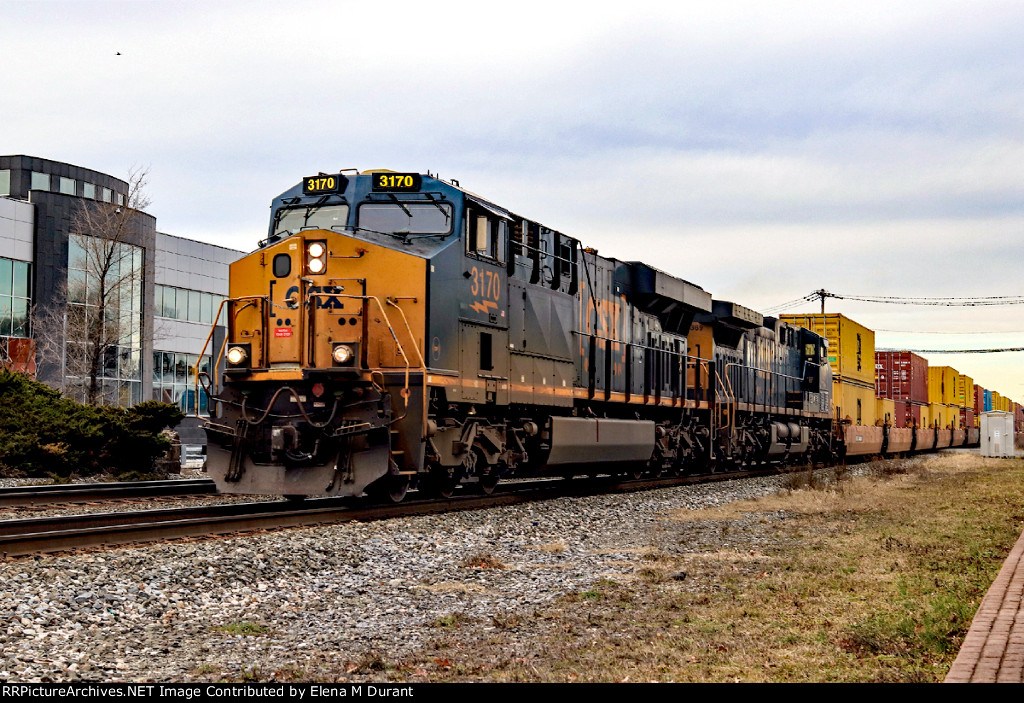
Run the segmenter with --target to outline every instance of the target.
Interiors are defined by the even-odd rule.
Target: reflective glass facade
[[[126,406],[142,401],[141,362],[143,327],[143,296],[144,248],[129,244],[76,234],[69,236],[68,273],[68,297],[64,370],[68,393],[80,400],[85,400],[98,345],[100,349],[99,377],[103,404]]]
[[[153,399],[178,405],[186,413],[195,413],[196,383],[195,375],[197,364],[199,373],[211,374],[212,360],[210,355],[202,356],[172,352],[154,351],[153,356]],[[206,396],[199,385],[199,414],[208,415]]]
[[[208,324],[212,324],[223,297],[214,294],[198,291],[160,285],[156,285],[154,292],[154,308],[156,316],[171,319]],[[220,319],[220,324],[224,324],[225,313],[222,309]]]
[[[0,337],[10,337],[27,338],[29,334],[29,311],[31,307],[31,263],[4,258],[0,258]]]

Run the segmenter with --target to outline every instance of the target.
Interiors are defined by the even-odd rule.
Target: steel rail
[[[67,516],[0,521],[0,555],[10,557],[185,538],[196,538],[281,528],[384,519],[486,508],[560,498],[632,492],[714,481],[738,479],[765,474],[760,470],[691,476],[626,480],[616,477],[576,480],[541,480],[510,484],[505,491],[490,495],[464,494],[441,500],[416,499],[393,505],[369,505],[362,501],[340,498],[311,499],[301,503],[280,501]]]
[[[209,479],[183,479],[177,480],[68,484],[31,486],[21,486],[0,488],[0,507],[33,506],[60,503],[79,503],[100,500],[113,500],[134,498],[198,495],[213,494],[217,492],[214,482]]]

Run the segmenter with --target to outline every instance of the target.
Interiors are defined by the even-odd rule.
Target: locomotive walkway
[[[948,683],[1024,683],[1024,533],[1022,533],[978,609],[961,649],[945,680]]]

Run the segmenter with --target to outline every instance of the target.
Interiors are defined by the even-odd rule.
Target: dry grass
[[[945,453],[898,466],[881,466],[877,474],[700,511],[681,511],[665,517],[651,532],[652,544],[637,546],[634,579],[604,580],[541,611],[520,614],[513,628],[476,634],[471,626],[460,627],[457,640],[440,635],[421,666],[435,680],[618,681],[938,681],[946,674],[979,603],[1024,524],[1024,462]],[[430,666],[440,651],[446,667]]]
[[[491,555],[483,553],[479,553],[465,558],[461,564],[464,568],[483,569],[505,569],[508,567],[502,561]]]

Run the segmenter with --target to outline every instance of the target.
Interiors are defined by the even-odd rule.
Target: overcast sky
[[[345,168],[432,171],[617,258],[647,261],[725,298],[762,310],[824,288],[837,293],[897,296],[1024,295],[1024,61],[1024,2],[872,2],[544,3],[268,2],[7,2],[3,4],[2,153],[42,156],[123,177],[134,164],[148,168],[151,209],[161,231],[250,251],[266,233],[269,201],[308,174]],[[978,309],[905,307],[829,300],[826,307],[879,330],[877,346],[930,349],[1024,346],[1021,306]],[[1024,353],[930,357],[1024,403]],[[815,302],[789,312],[816,312]]]

